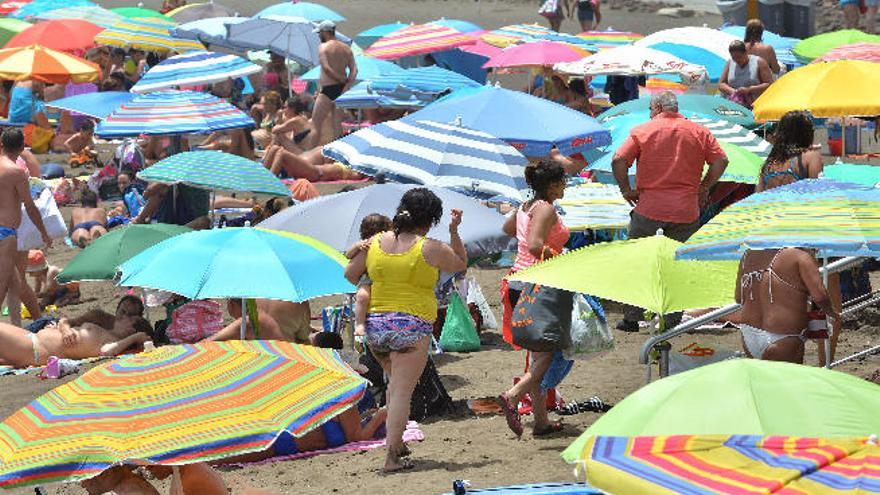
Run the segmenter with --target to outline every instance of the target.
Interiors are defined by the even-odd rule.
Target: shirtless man
[[[116,318],[115,326],[109,330],[87,322],[79,327],[72,327],[66,319],[62,319],[58,322],[47,326],[35,334],[21,328],[0,323],[0,363],[20,368],[44,365],[50,356],[71,359],[82,359],[101,356],[117,356],[132,346],[142,344],[149,339],[150,324],[142,318]],[[124,333],[128,336],[120,338]]]
[[[322,43],[319,49],[319,59],[321,70],[319,83],[321,87],[316,99],[312,117],[312,146],[319,146],[323,144],[321,134],[326,118],[332,118],[334,139],[342,134],[341,127],[335,115],[336,111],[335,100],[343,93],[353,85],[356,80],[358,71],[351,48],[346,44],[337,40],[335,32],[335,24],[331,21],[322,21],[316,29]]]
[[[298,303],[283,301],[261,299],[257,301],[257,306],[260,311],[269,315],[279,326],[283,339],[300,344],[308,344],[311,331],[310,323],[311,319],[310,307],[308,302]]]
[[[1,147],[0,154],[0,304],[6,298],[8,290],[11,300],[18,301],[21,281],[17,266],[19,255],[17,248],[17,231],[21,222],[21,209],[23,204],[28,217],[39,231],[46,246],[51,247],[52,241],[46,230],[40,213],[35,205],[31,196],[27,172],[16,165],[16,160],[24,147],[24,138],[20,129],[6,129],[0,138]],[[10,321],[17,325],[21,323],[19,310],[10,311]]]
[[[215,341],[236,340],[241,340],[240,332],[242,320],[242,305],[240,299],[229,299],[227,303],[227,311],[235,320],[225,327],[205,340]],[[258,307],[259,340],[285,340],[285,336],[281,331],[280,326],[270,314]],[[252,323],[248,321],[246,330],[245,339],[256,339],[253,329]]]
[[[73,167],[81,166],[87,163],[97,163],[98,154],[95,150],[94,131],[95,126],[94,122],[90,120],[86,120],[81,126],[78,132],[71,135],[64,143],[65,148],[70,154],[69,162]]]
[[[81,248],[87,247],[94,240],[107,233],[107,212],[102,208],[98,207],[98,197],[93,191],[87,189],[82,192],[82,207],[73,208],[71,215],[71,222],[70,235],[72,242]]]
[[[751,357],[768,360],[803,363],[809,307],[808,303],[811,299],[832,321],[838,318],[821,278],[815,258],[806,251],[794,248],[779,250],[747,251],[740,263],[736,296],[736,301],[742,305],[739,318],[744,348]]]

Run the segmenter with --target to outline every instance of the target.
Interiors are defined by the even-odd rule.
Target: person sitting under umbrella
[[[254,331],[254,322],[248,320],[246,327],[245,339],[273,340],[287,340],[281,330],[280,326],[276,320],[265,311],[258,308],[258,316],[256,324],[258,330]],[[212,341],[237,340],[241,338],[240,330],[243,316],[241,299],[229,299],[227,303],[227,310],[231,317],[235,318],[234,321],[219,331],[206,339]]]
[[[751,109],[753,103],[769,86],[774,79],[769,64],[761,56],[749,54],[744,41],[734,40],[729,44],[729,51],[731,58],[725,66],[719,79],[718,88],[724,97]]]
[[[80,486],[90,495],[98,495],[106,493],[148,495],[159,495],[159,491],[143,476],[135,471],[136,466],[130,465],[112,467],[92,478],[80,482]],[[168,495],[196,494],[201,495],[226,495],[228,490],[221,476],[215,470],[205,463],[195,463],[179,467],[179,482],[173,480]],[[154,465],[144,468],[158,479],[164,479],[173,474],[173,467]]]

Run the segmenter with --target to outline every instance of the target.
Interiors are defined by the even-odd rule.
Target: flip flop
[[[536,429],[533,433],[533,437],[543,437],[558,433],[564,430],[564,425],[560,421],[550,423],[545,427],[540,429]]]
[[[504,394],[498,395],[498,401],[506,418],[507,424],[511,431],[517,435],[517,437],[521,437],[523,433],[523,427],[521,423],[519,414],[511,404],[508,398]]]

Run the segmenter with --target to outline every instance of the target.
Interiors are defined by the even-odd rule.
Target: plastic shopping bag
[[[480,341],[470,313],[457,292],[453,291],[450,298],[439,343],[444,352],[472,352],[480,350]]]
[[[609,328],[600,304],[590,296],[577,294],[574,299],[571,328],[571,346],[563,351],[565,359],[589,359],[603,354],[615,348],[613,336]]]

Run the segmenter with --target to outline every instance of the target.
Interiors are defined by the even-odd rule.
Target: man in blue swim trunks
[[[71,215],[71,222],[70,235],[72,242],[81,248],[85,248],[94,240],[107,233],[107,212],[102,208],[98,207],[98,196],[92,191],[87,189],[82,192],[81,203],[83,207],[77,207],[72,210]]]
[[[35,205],[31,196],[27,172],[16,165],[16,160],[24,148],[24,138],[20,128],[5,129],[0,140],[0,196],[0,305],[5,299],[8,291],[12,297],[9,299],[17,301],[20,287],[20,282],[16,266],[18,258],[17,231],[21,222],[21,209],[23,205],[28,216],[39,231],[46,246],[50,248],[52,241],[44,226],[40,212]],[[9,312],[13,324],[20,325],[20,314],[17,309]]]

